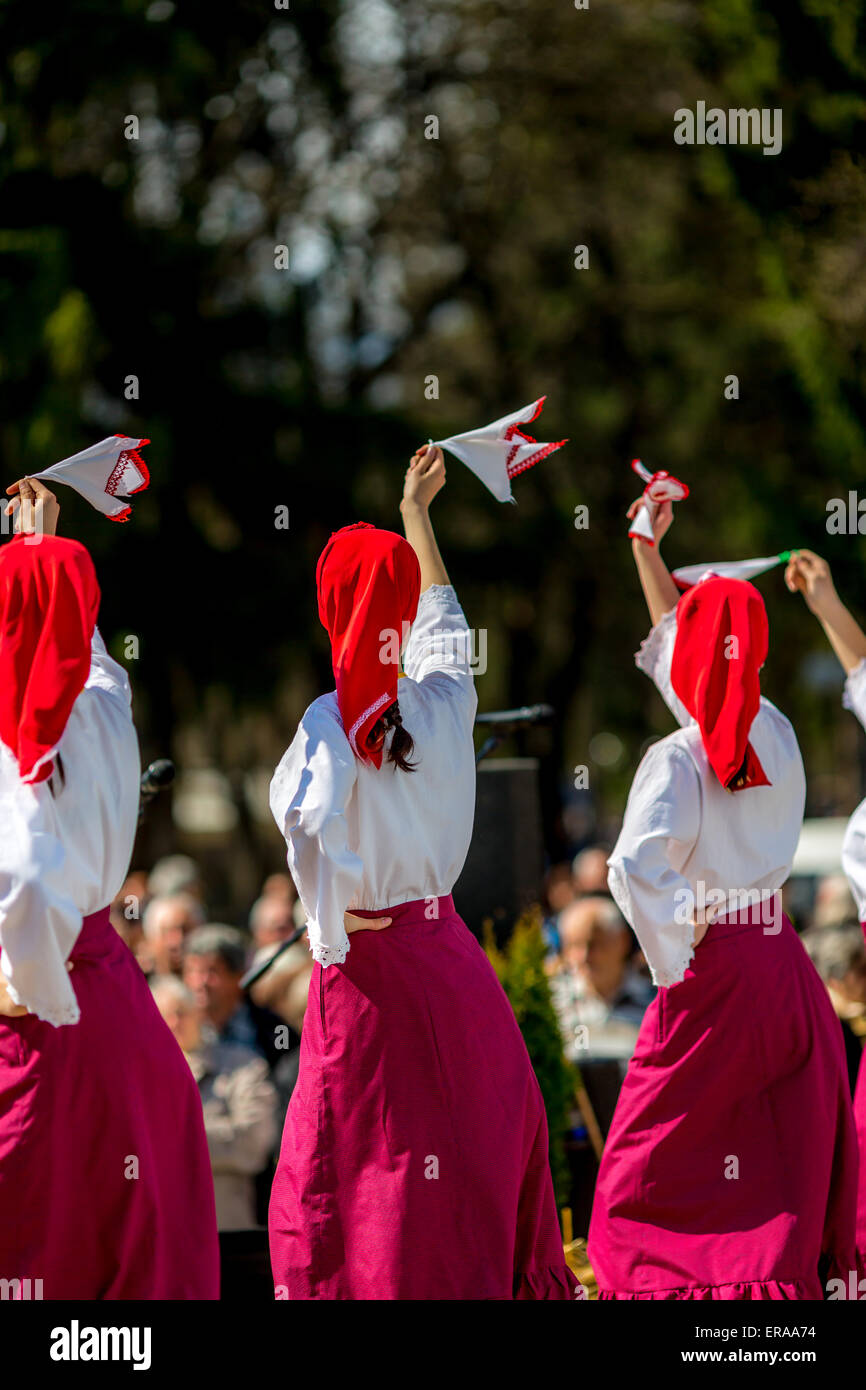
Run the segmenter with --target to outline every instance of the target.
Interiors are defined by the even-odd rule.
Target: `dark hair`
[[[184,958],[216,955],[231,973],[238,976],[243,974],[246,963],[246,942],[243,933],[233,927],[217,923],[196,927],[186,938],[183,950]]]
[[[57,793],[54,784],[54,774],[57,773],[59,781],[59,787],[61,791],[64,787],[66,781],[65,772],[59,751],[54,758],[54,767],[51,774],[47,780],[48,788],[52,797],[56,797]]]
[[[726,789],[732,792],[736,792],[745,788],[747,780],[747,772],[748,754],[746,754],[740,767],[732,776],[726,784]]]
[[[388,761],[392,763],[405,772],[412,772],[417,766],[409,761],[414,749],[414,739],[403,726],[398,701],[395,701],[376,722],[371,730],[370,738],[374,747],[382,746],[388,729],[394,730],[387,754]]]

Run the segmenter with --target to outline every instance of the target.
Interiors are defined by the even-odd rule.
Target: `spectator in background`
[[[644,1012],[653,998],[653,988],[630,967],[633,936],[612,899],[596,895],[579,898],[563,909],[558,923],[561,945],[560,966],[550,983],[567,1055],[578,1063],[591,1058],[616,1058],[622,1062],[622,1070],[632,1054]]]
[[[609,849],[600,845],[594,845],[581,850],[575,857],[572,864],[572,883],[574,896],[591,895],[608,895],[608,861]]]
[[[189,934],[202,925],[204,916],[200,901],[186,892],[165,897],[153,896],[144,911],[143,924],[143,940],[137,955],[140,964],[146,975],[182,975],[184,943]]]
[[[196,928],[184,946],[183,981],[193,993],[197,1005],[222,1042],[231,1042],[252,1048],[265,1058],[273,1071],[286,1057],[286,1052],[297,1046],[298,1038],[286,1036],[287,1024],[271,1011],[253,1003],[239,987],[246,966],[247,946],[244,935],[235,928],[218,923]]]
[[[555,965],[560,947],[558,931],[558,920],[560,912],[575,898],[572,880],[572,867],[567,861],[552,865],[547,871],[542,882],[541,899],[543,917],[542,922],[542,930],[548,950],[547,964]]]
[[[291,910],[295,927],[305,926],[306,920],[306,914],[299,898],[296,886],[290,875],[284,872],[270,874],[265,880],[261,892],[261,900],[271,902],[278,901],[287,905]]]
[[[261,894],[262,898],[274,898],[288,901],[291,906],[297,901],[298,895],[297,890],[293,880],[287,872],[279,872],[269,875],[264,881]]]
[[[264,1058],[250,1048],[221,1040],[204,1024],[193,994],[175,975],[154,978],[151,986],[158,1008],[183,1051],[200,1090],[212,1168],[218,1228],[222,1231],[254,1228],[258,1225],[255,1180],[267,1167],[278,1136],[278,1101]]]
[[[255,947],[259,949],[277,945],[288,938],[295,929],[295,922],[292,902],[287,895],[263,893],[253,906],[250,913],[249,926]]]
[[[857,911],[852,893],[846,877],[843,873],[827,875],[818,881],[812,913],[812,926],[816,928],[824,928],[849,925],[859,926]]]
[[[855,922],[836,926],[814,927],[800,937],[826,987],[835,1011],[840,1020],[845,1044],[852,1095],[854,1091],[866,1041],[866,950],[860,925]]]
[[[157,861],[149,875],[149,892],[154,897],[173,897],[179,894],[186,894],[196,899],[202,907],[205,901],[203,880],[201,872],[194,860],[187,856],[178,854],[163,857]]]

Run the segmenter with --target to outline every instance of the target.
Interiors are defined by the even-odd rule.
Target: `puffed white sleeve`
[[[45,782],[29,786],[20,782],[17,767],[6,767],[6,759],[15,762],[4,748],[3,793],[0,806],[0,963],[12,1000],[55,1027],[79,1022],[80,1012],[66,962],[82,927],[82,913],[64,889],[66,854],[53,825],[54,818],[45,799],[52,796]]]
[[[131,689],[127,674],[123,667],[110,656],[98,628],[94,628],[91,644],[91,670],[86,684],[88,688],[97,688],[107,691],[127,706],[131,705]]]
[[[344,913],[351,905],[364,873],[361,859],[349,848],[346,807],[357,777],[357,764],[340,723],[315,703],[306,712],[293,742],[277,768],[270,786],[270,807],[287,844],[289,866],[307,916],[309,943],[314,959],[324,967],[344,962],[350,946],[344,925]]]
[[[431,585],[420,596],[417,613],[403,655],[403,670],[409,678],[419,683],[433,675],[443,675],[458,683],[469,685],[473,684],[472,647],[472,635],[454,589],[451,585]]]
[[[687,751],[664,739],[650,748],[638,768],[630,791],[620,836],[609,860],[609,890],[637,936],[656,985],[668,988],[682,981],[694,953],[694,893],[682,870],[698,837],[701,817],[699,774]]]
[[[866,728],[866,659],[863,659],[848,675],[845,682],[842,701],[844,707],[854,713],[862,725]]]
[[[91,641],[91,666],[84,688],[73,706],[58,748],[64,771],[53,779],[54,793],[47,782],[23,785],[11,751],[0,747],[0,962],[12,999],[54,1026],[73,1024],[79,1020],[79,1007],[66,962],[81,930],[83,917],[105,906],[118,890],[127,868],[135,832],[138,807],[139,753],[130,707],[131,695],[126,673],[108,654],[97,629]]]
[[[681,727],[685,727],[692,722],[691,717],[674,691],[671,682],[671,668],[677,628],[676,619],[676,608],[668,611],[651,630],[635,656],[635,664],[651,679]]]
[[[861,923],[866,921],[866,800],[856,808],[850,819],[844,836],[841,855],[842,865],[854,898]],[[862,660],[846,677],[843,695],[843,706],[854,713],[866,729],[866,660]]]
[[[841,851],[841,863],[855,902],[861,924],[866,923],[866,801],[862,801],[849,820],[843,839]]]

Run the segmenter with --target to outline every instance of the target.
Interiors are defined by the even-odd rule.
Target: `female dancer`
[[[846,673],[843,703],[866,726],[866,635],[838,596],[827,563],[812,551],[800,550],[791,558],[784,577],[791,592],[801,592],[809,608],[818,618]],[[849,821],[842,847],[842,865],[852,891],[863,930],[866,936],[866,799],[857,808]],[[866,1273],[866,1064],[861,1064],[854,1100],[854,1111],[859,1147],[859,1171],[856,1238],[862,1273]]]
[[[759,673],[769,647],[766,613],[759,592],[747,582],[708,577],[680,596],[657,550],[673,514],[668,504],[657,517],[655,548],[635,540],[634,552],[654,626],[636,661],[656,684],[682,727],[649,748],[634,779],[619,840],[610,859],[610,889],[637,935],[660,989],[644,1020],[601,1161],[588,1249],[603,1299],[821,1299],[823,1275],[846,1278],[853,1266],[856,1147],[841,1033],[824,988],[781,907],[778,891],[789,873],[801,825],[806,785],[797,742],[788,720],[760,694]]]
[[[549,1172],[547,1127],[541,1095],[511,1008],[481,947],[458,917],[450,894],[470,844],[474,805],[473,723],[476,699],[469,662],[469,631],[438,551],[427,509],[446,478],[440,449],[424,447],[413,458],[407,472],[401,508],[407,539],[360,523],[333,534],[317,567],[319,615],[330,636],[337,689],[311,704],[271,783],[271,807],[288,844],[288,862],[304,903],[315,964],[303,1033],[299,1079],[289,1108],[270,1208],[271,1257],[278,1299],[569,1299],[575,1282],[565,1264]],[[400,679],[397,657],[411,625]]]
[[[95,624],[100,595],[92,561],[82,544],[54,536],[58,508],[53,495],[35,479],[10,488],[41,511],[41,534],[18,534],[0,549],[0,1275],[19,1299],[215,1299],[219,1293],[218,1254],[212,1184],[199,1095],[189,1068],[157,1009],[140,968],[109,922],[109,904],[120,888],[130,859],[138,811],[139,757],[126,674],[108,655]]]

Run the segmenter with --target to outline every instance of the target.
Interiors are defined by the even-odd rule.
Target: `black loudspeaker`
[[[544,859],[537,759],[499,759],[481,763],[478,768],[476,805],[473,835],[466,863],[453,891],[456,908],[475,935],[481,938],[485,920],[492,919],[497,942],[500,946],[507,938],[516,920],[529,905],[539,899]]]

